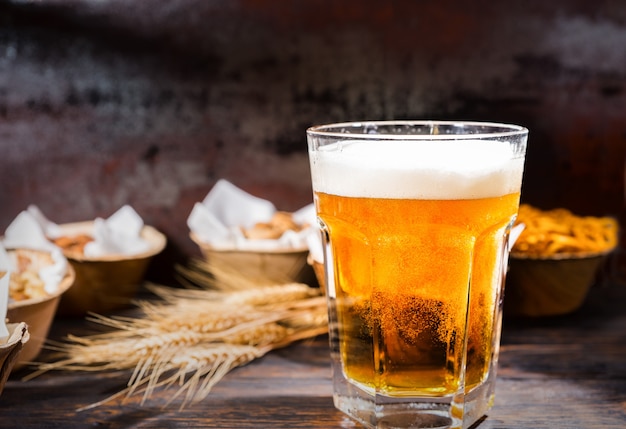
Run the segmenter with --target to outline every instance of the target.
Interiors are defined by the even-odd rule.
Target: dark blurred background
[[[36,204],[52,220],[59,223],[107,217],[124,204],[131,204],[144,220],[169,236],[168,249],[160,258],[167,263],[200,254],[188,235],[186,220],[194,203],[201,200],[221,177],[285,210],[296,210],[312,201],[304,130],[309,126],[328,122],[373,119],[463,119],[512,122],[531,129],[522,200],[542,208],[566,207],[579,214],[624,216],[624,175],[626,156],[626,2],[619,0],[488,1],[418,0],[167,0],[18,0],[0,2],[0,231],[28,204]]]

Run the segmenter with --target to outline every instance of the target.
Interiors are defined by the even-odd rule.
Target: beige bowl
[[[54,293],[42,297],[10,302],[7,307],[7,318],[9,322],[14,323],[24,322],[27,325],[30,336],[30,340],[24,344],[20,355],[15,367],[20,367],[29,362],[31,362],[38,356],[47,337],[60,300],[63,294],[70,290],[74,282],[75,276],[74,270],[69,264],[67,271]]]
[[[0,393],[2,393],[5,384],[20,355],[24,345],[29,341],[29,335],[28,326],[23,322],[19,323],[13,323],[7,324],[9,336],[5,343],[0,344]]]
[[[166,247],[166,237],[152,226],[144,226],[140,236],[150,244],[150,250],[140,254],[130,256],[124,255],[110,255],[94,258],[86,257],[81,254],[65,251],[64,254],[75,271],[76,277],[74,286],[63,296],[59,305],[59,314],[66,316],[82,316],[88,312],[101,313],[106,313],[129,306],[132,300],[136,295],[143,280],[150,261]],[[91,234],[93,227],[93,221],[60,225],[63,235],[72,236],[80,234]]]
[[[584,302],[590,288],[593,284],[600,266],[610,252],[598,253],[557,255],[550,258],[533,258],[518,254],[511,254],[509,261],[509,269],[506,279],[504,305],[504,316],[522,316],[537,317],[563,315],[577,310]]]
[[[191,233],[190,237],[199,247],[205,259],[212,265],[219,266],[221,271],[227,273],[235,270],[240,274],[260,284],[271,284],[293,282],[299,282],[311,285],[316,283],[315,276],[311,268],[307,263],[308,248],[303,249],[267,251],[229,250],[218,250],[201,241],[195,234]],[[216,276],[219,281],[219,274],[217,272]]]

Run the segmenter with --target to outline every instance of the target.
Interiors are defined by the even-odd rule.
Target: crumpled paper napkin
[[[144,223],[142,219],[131,206],[125,205],[107,219],[97,217],[93,222],[93,229],[91,233],[94,240],[85,246],[84,253],[85,257],[95,258],[108,255],[133,255],[142,253],[149,250],[149,243],[140,236]],[[7,228],[5,234],[4,243],[7,248],[15,248],[24,247],[49,251],[59,248],[49,241],[49,238],[57,238],[63,235],[62,227],[48,220],[38,207],[32,204],[26,210],[21,212]]]
[[[306,228],[298,232],[289,230],[277,239],[247,239],[240,228],[249,228],[260,222],[268,222],[277,211],[273,203],[245,192],[226,180],[220,179],[202,201],[195,204],[187,220],[187,224],[193,234],[202,242],[217,250],[251,250],[255,251],[287,249],[307,249],[307,236],[312,233],[315,222],[315,212],[313,204],[304,207],[292,214],[294,221],[299,224],[308,224]]]
[[[48,293],[54,293],[67,272],[67,260],[60,249],[48,240],[41,225],[38,217],[41,213],[34,209],[30,211],[30,207],[29,210],[21,212],[8,227],[0,244],[3,249],[14,249],[23,248],[42,251],[49,252],[52,258],[53,264],[42,268],[39,272],[39,276],[44,283],[44,290]],[[11,265],[10,258],[6,258],[10,268],[15,269]]]
[[[27,210],[20,212],[16,218],[12,221],[6,229],[3,240],[4,248],[27,248],[44,251],[52,251],[58,248],[46,237],[55,237],[55,225],[48,221],[42,214],[36,206],[29,206]]]
[[[139,254],[148,251],[150,247],[148,242],[141,237],[141,233],[144,223],[142,219],[131,206],[125,205],[107,219],[99,218],[95,218],[93,233],[94,241],[85,244],[84,253],[86,257],[95,257],[113,254],[127,255],[127,256]]]

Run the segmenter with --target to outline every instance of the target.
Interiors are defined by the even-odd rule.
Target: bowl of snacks
[[[251,195],[224,180],[220,180],[209,193],[202,203],[196,203],[187,221],[190,231],[190,239],[197,244],[205,261],[210,267],[219,268],[214,274],[217,280],[226,281],[230,273],[235,272],[248,278],[252,281],[261,284],[296,282],[308,283],[315,282],[315,275],[306,260],[309,252],[306,240],[311,231],[312,204],[295,212],[280,211],[270,202]]]
[[[21,248],[6,250],[12,266],[10,274],[9,289],[9,299],[7,307],[7,320],[11,323],[26,323],[30,338],[23,346],[15,367],[19,367],[34,360],[40,352],[49,332],[50,327],[55,316],[61,297],[70,290],[74,282],[75,276],[72,268],[58,251],[47,251]]]
[[[287,231],[300,232],[305,226],[295,222],[291,213],[283,212],[277,212],[266,222],[258,222],[250,227],[241,227],[242,233],[246,240],[252,243],[252,247],[223,247],[213,245],[209,242],[204,241],[195,233],[190,233],[190,237],[198,246],[207,263],[212,267],[217,267],[213,272],[226,278],[230,273],[235,271],[247,278],[251,279],[261,284],[296,282],[310,283],[311,277],[311,270],[307,263],[308,250],[307,246],[291,247],[263,247],[261,241],[276,240]],[[253,246],[258,243],[258,247]]]
[[[516,224],[523,224],[524,228],[511,249],[506,284],[504,303],[504,315],[509,316],[538,317],[568,314],[580,308],[597,277],[598,271],[608,255],[617,246],[618,236],[618,223],[614,218],[608,217],[579,216],[564,208],[548,210],[542,210],[527,204],[521,204]]]
[[[94,221],[60,224],[58,234],[50,240],[60,248],[74,270],[76,278],[73,287],[64,294],[59,305],[59,314],[79,317],[89,312],[106,313],[127,307],[136,296],[142,283],[151,260],[165,248],[166,242],[165,236],[153,227],[145,225],[140,228],[139,236],[146,245],[140,250],[132,253],[104,252],[94,255],[85,252],[86,246],[95,241],[94,229],[96,225]]]
[[[50,247],[60,251],[72,267],[75,274],[74,286],[62,296],[58,311],[62,315],[83,315],[88,312],[105,313],[128,306],[138,291],[151,259],[163,250],[166,244],[166,237],[153,227],[146,225],[132,207],[125,205],[106,219],[99,218],[89,221],[61,224],[57,224],[48,220],[38,207],[31,205],[17,216],[6,229],[3,241],[11,247]]]

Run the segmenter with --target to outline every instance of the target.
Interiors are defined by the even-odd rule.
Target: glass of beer
[[[335,406],[368,428],[468,428],[492,406],[500,337],[503,288],[509,249],[509,232],[518,211],[528,130],[520,126],[494,123],[433,121],[384,121],[322,125],[307,129],[307,135],[314,199],[323,245]]]

